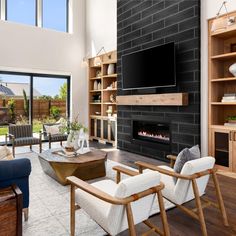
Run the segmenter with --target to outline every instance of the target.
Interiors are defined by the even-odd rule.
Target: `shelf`
[[[90,68],[101,68],[101,65],[92,65],[94,66],[90,66]]]
[[[236,58],[236,52],[230,52],[232,53],[227,53],[214,56],[211,57],[211,59],[216,60],[225,60],[229,59]]]
[[[108,92],[111,91],[117,91],[117,88],[112,88],[114,89],[103,89],[103,92],[108,91]]]
[[[216,148],[215,151],[223,152],[228,153],[230,151],[225,149]]]
[[[236,77],[227,77],[229,78],[224,78],[212,79],[211,82],[223,82],[232,81],[236,81]]]
[[[95,115],[90,115],[90,118],[94,118],[106,120],[116,120],[116,117],[112,116],[111,117],[107,116]]]
[[[116,105],[116,103],[109,102],[105,102],[102,104],[109,105]]]
[[[101,105],[103,103],[97,103],[99,102],[96,103],[90,102],[90,105]]]
[[[221,106],[228,105],[236,105],[236,102],[211,102],[211,105],[223,105]]]
[[[168,93],[164,94],[160,94],[140,95],[135,95],[121,96],[117,96],[117,105],[136,105],[149,106],[153,105],[160,106],[187,106],[188,104],[188,93]]]
[[[104,65],[115,64],[118,62],[115,60],[109,60],[111,61],[103,62]]]
[[[91,93],[96,92],[101,92],[103,90],[90,90],[90,92],[93,92]]]
[[[90,78],[90,80],[101,80],[101,77],[92,77],[94,78]]]
[[[103,78],[116,78],[117,76],[117,74],[113,74],[109,75],[103,75]]]
[[[211,36],[216,37],[223,38],[221,39],[226,39],[230,37],[234,37],[236,34],[236,25],[232,25],[234,26],[230,26],[225,29],[221,30],[217,30],[216,32],[212,32],[211,35]]]
[[[236,126],[231,126],[217,125],[211,125],[210,128],[215,129],[219,129],[231,131],[232,130],[236,130]]]

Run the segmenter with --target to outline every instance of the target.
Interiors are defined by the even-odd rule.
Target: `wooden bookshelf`
[[[117,51],[111,51],[88,60],[88,71],[89,93],[89,131],[91,140],[97,140],[102,143],[109,143],[116,147],[116,134],[117,130],[116,126],[117,106],[116,100],[117,88],[117,75],[116,71],[117,59]],[[108,75],[108,69],[110,64],[114,64],[114,71]],[[112,107],[112,115],[108,117],[107,110]],[[96,84],[99,85],[97,89]]]
[[[236,102],[221,102],[223,96],[227,93],[236,93],[236,78],[229,71],[229,67],[236,62],[236,51],[235,47],[236,43],[236,23],[223,29],[217,30],[214,32],[211,31],[212,22],[216,19],[210,19],[208,22],[208,41],[209,49],[208,56],[209,54],[208,64],[209,68],[208,72],[209,90],[209,128],[209,155],[216,157],[216,165],[221,169],[236,172],[236,126],[230,123],[226,127],[225,123],[228,123],[227,119],[231,116],[236,116]],[[220,17],[226,21],[228,16],[224,15]],[[236,12],[233,12],[228,15],[236,17]]]

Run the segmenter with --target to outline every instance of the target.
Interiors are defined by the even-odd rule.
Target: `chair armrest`
[[[166,158],[170,160],[170,167],[173,168],[176,160],[177,158],[177,156],[173,155],[167,155]]]
[[[164,188],[164,184],[163,183],[159,183],[161,184],[157,186],[138,193],[125,198],[120,198],[114,197],[101,190],[74,176],[69,176],[71,177],[67,177],[67,179],[70,183],[73,186],[77,187],[90,194],[106,202],[116,205],[125,205],[131,202],[136,201],[140,198],[142,198],[146,196],[154,193],[159,191]]]
[[[145,168],[160,172],[160,173],[174,177],[187,180],[191,180],[202,177],[203,176],[208,175],[214,172],[216,172],[216,169],[209,169],[204,171],[198,172],[194,174],[190,175],[184,175],[171,171],[167,170],[157,166],[143,162],[139,161],[134,163],[137,165],[138,165],[140,171],[141,169],[141,171]]]
[[[112,169],[116,171],[117,171],[116,179],[116,183],[119,183],[121,178],[119,177],[121,177],[121,173],[125,174],[129,176],[134,176],[139,174],[139,172],[131,170],[121,166],[114,166]]]
[[[6,137],[12,138],[12,139],[16,137],[12,134],[8,133],[7,132]]]
[[[117,205],[122,205],[128,203],[122,199],[116,198],[95,187],[80,179],[74,176],[69,176],[71,177],[67,177],[67,179],[73,187],[74,186],[75,186],[92,195],[106,202]]]
[[[20,178],[29,176],[31,172],[31,163],[29,159],[25,158],[19,158],[21,159],[17,159],[2,161],[0,161],[0,181],[4,181],[6,180]]]

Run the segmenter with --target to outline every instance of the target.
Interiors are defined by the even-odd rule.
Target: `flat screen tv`
[[[142,89],[150,88],[167,87],[171,87],[176,86],[175,56],[175,47],[174,43],[169,43],[163,45],[136,52],[122,56],[122,78],[123,90]]]

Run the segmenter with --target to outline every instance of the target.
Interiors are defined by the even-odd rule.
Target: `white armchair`
[[[214,169],[215,159],[212,157],[202,157],[202,158],[186,162],[183,167],[180,174],[176,173],[171,167],[165,166],[156,166],[142,162],[135,162],[139,167],[140,174],[142,173],[144,168],[146,168],[160,172],[161,176],[161,181],[164,183],[165,187],[162,191],[163,197],[169,201],[174,204],[180,209],[195,219],[199,220],[203,236],[207,235],[206,225],[202,209],[210,205],[215,206],[220,209],[223,219],[224,226],[228,226],[228,221],[219,185],[216,174],[216,169]],[[217,197],[218,204],[212,202],[212,201],[202,198],[205,204],[201,204],[201,200],[200,197],[204,195],[205,191],[210,175],[212,175]],[[194,199],[196,204],[196,209],[189,209],[182,204]],[[172,156],[170,156],[172,167],[176,158]]]
[[[67,178],[71,185],[71,235],[75,235],[75,217],[76,203],[81,208],[86,211],[89,216],[95,221],[110,235],[115,235],[129,228],[130,235],[135,236],[135,225],[141,222],[143,222],[151,228],[150,232],[155,232],[161,235],[169,236],[170,235],[161,192],[164,186],[160,181],[160,174],[157,172],[153,172],[141,174],[133,172],[135,176],[123,180],[118,184],[111,180],[104,180],[91,184],[91,185],[73,176]],[[155,195],[159,201],[155,203],[159,205],[163,228],[163,231],[147,220],[149,218],[150,212],[155,200]]]

